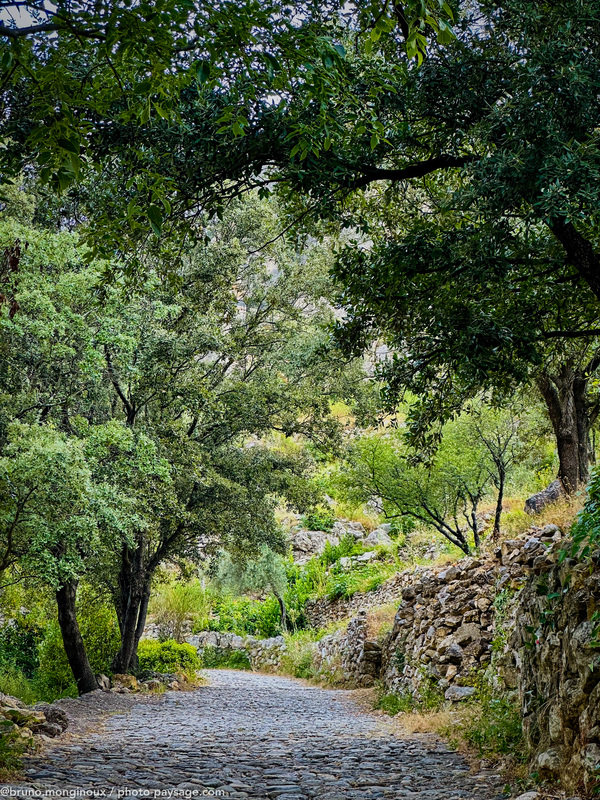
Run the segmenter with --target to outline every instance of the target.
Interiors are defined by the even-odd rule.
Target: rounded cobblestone
[[[25,786],[47,789],[145,789],[159,792],[168,790],[225,792],[221,796],[259,800],[369,800],[380,798],[398,800],[494,800],[502,796],[502,783],[498,775],[472,774],[462,757],[431,736],[400,737],[392,721],[363,711],[352,698],[352,692],[325,690],[285,678],[251,673],[215,670],[206,672],[210,683],[193,692],[169,692],[157,703],[136,703],[128,713],[109,716],[97,730],[88,730],[76,741],[60,741],[47,747],[46,752],[27,761]]]

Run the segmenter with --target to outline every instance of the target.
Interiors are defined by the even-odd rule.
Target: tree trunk
[[[134,551],[124,546],[122,553],[121,568],[119,575],[119,589],[115,604],[121,635],[121,644],[112,664],[113,672],[122,674],[126,673],[137,666],[137,646],[144,629],[148,600],[146,596],[149,591],[149,583],[144,563],[144,542],[140,539]]]
[[[588,370],[575,371],[570,363],[563,365],[558,373],[551,375],[546,372],[541,373],[537,380],[538,387],[546,404],[556,439],[559,462],[559,478],[567,495],[573,494],[586,483],[589,477],[589,466],[591,458],[590,437],[590,422],[587,396]]]
[[[279,604],[281,616],[281,625],[282,631],[287,631],[287,616],[285,603],[282,597],[278,595],[276,595],[277,600]]]
[[[498,481],[497,485],[498,491],[494,520],[494,525],[492,535],[492,540],[497,541],[500,537],[500,526],[502,513],[504,492],[506,477],[506,471],[504,463],[497,463],[498,475]]]
[[[75,679],[79,695],[93,691],[99,688],[87,656],[77,620],[75,606],[77,587],[77,583],[71,580],[65,583],[56,593],[58,612],[58,620],[61,631],[65,652]]]

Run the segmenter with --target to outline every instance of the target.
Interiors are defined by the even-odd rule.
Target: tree
[[[327,151],[332,107],[345,85],[345,50],[342,41],[350,28],[361,47],[370,51],[382,37],[397,31],[409,56],[421,58],[431,34],[448,41],[452,11],[444,0],[407,0],[403,2],[370,2],[355,8],[337,0],[301,3],[296,9],[280,0],[206,3],[201,0],[161,0],[151,3],[83,2],[74,5],[2,0],[0,30],[0,99],[4,147],[0,156],[3,183],[33,165],[41,178],[60,191],[104,172],[101,157],[116,128],[151,130],[163,122],[169,127],[182,121],[179,102],[191,99],[200,109],[219,109],[212,119],[211,135],[222,141],[226,153],[230,140],[245,137],[257,108],[285,107],[291,102],[320,109],[317,122],[297,120],[291,139],[301,153]],[[173,183],[155,170],[141,170],[126,183],[135,196],[127,205],[126,219],[130,228],[160,234],[163,216],[169,216]],[[112,246],[122,244],[123,231],[112,218]]]
[[[455,414],[468,399],[489,388],[498,400],[508,401],[518,386],[534,383],[541,393],[554,428],[559,458],[559,476],[567,492],[574,492],[587,480],[591,451],[588,431],[598,415],[598,395],[591,380],[598,369],[598,304],[589,289],[564,278],[564,257],[542,227],[519,220],[480,225],[474,215],[442,211],[424,218],[419,205],[405,216],[406,230],[389,229],[367,249],[358,244],[344,253],[336,266],[349,316],[339,333],[350,350],[360,351],[372,337],[382,337],[390,349],[390,356],[379,366],[388,384],[390,399],[408,389],[418,397],[410,420],[413,442],[425,450],[435,446],[437,425]],[[435,189],[428,194],[433,206],[443,201]]]
[[[14,424],[8,430],[9,441],[0,460],[0,572],[18,565],[29,580],[48,585],[53,589],[57,604],[59,624],[66,654],[80,694],[97,689],[97,683],[88,660],[75,613],[75,600],[78,582],[84,571],[85,560],[98,541],[95,520],[90,512],[93,496],[89,470],[84,458],[81,444],[48,427],[40,430],[37,426]]]
[[[352,446],[348,455],[350,470],[345,482],[350,493],[362,501],[377,497],[382,506],[386,518],[409,517],[425,525],[434,527],[440,534],[466,554],[471,553],[468,531],[476,549],[480,547],[482,526],[478,516],[478,508],[490,485],[493,465],[486,447],[481,442],[467,436],[471,420],[462,419],[446,426],[441,443],[433,459],[428,463],[416,460],[414,452],[405,444],[401,430],[367,436]]]
[[[284,596],[287,585],[287,575],[284,561],[281,554],[276,553],[267,546],[263,544],[258,558],[245,562],[233,561],[228,553],[223,553],[219,561],[218,569],[215,580],[217,585],[223,588],[239,594],[251,592],[271,592],[277,600],[280,608],[282,630],[287,631],[287,615]]]
[[[286,545],[275,522],[274,509],[281,497],[301,508],[313,499],[305,474],[312,464],[304,453],[271,447],[262,440],[271,431],[308,437],[321,447],[335,447],[340,427],[330,414],[330,399],[352,396],[363,376],[327,349],[326,323],[331,320],[326,271],[327,251],[318,246],[299,254],[279,240],[261,255],[254,253],[256,238],[270,235],[274,206],[256,199],[234,209],[211,229],[211,237],[190,253],[175,285],[161,282],[156,273],[144,288],[127,299],[119,287],[104,287],[99,304],[102,265],[83,264],[76,235],[27,229],[12,222],[0,233],[11,242],[17,233],[30,244],[18,276],[19,313],[10,319],[6,308],[1,341],[6,356],[1,376],[3,420],[22,419],[34,426],[54,426],[83,448],[96,500],[92,512],[97,531],[96,546],[82,558],[81,574],[107,591],[114,603],[121,632],[121,646],[113,665],[120,673],[135,667],[137,643],[143,632],[153,577],[161,563],[187,561],[202,563],[223,546],[238,560],[252,558],[263,543],[282,552]]]

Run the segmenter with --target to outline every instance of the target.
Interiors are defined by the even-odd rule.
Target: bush
[[[400,695],[392,693],[381,694],[376,703],[376,708],[383,710],[387,715],[394,716],[399,713],[408,713],[415,710],[417,704],[412,695],[404,694]]]
[[[349,585],[349,579],[345,576],[333,576],[333,579],[328,587],[327,594],[327,598],[332,601],[340,599],[349,599],[352,595]]]
[[[34,680],[30,679],[22,672],[12,666],[8,666],[3,668],[0,674],[0,693],[6,694],[17,698],[30,705],[42,699],[36,689],[36,685]]]
[[[12,731],[13,725],[9,720],[0,717],[0,781],[11,778],[12,774],[18,771],[22,766],[21,756],[25,750],[27,746],[19,736],[18,731]]]
[[[79,626],[93,673],[110,673],[112,660],[120,645],[120,635],[114,610],[110,607],[90,602],[82,603],[78,611]],[[64,649],[61,632],[57,622],[52,622],[46,630],[44,637],[39,647],[39,668],[33,678],[34,690],[39,694],[39,698],[51,702],[58,697],[77,696],[77,688]]]
[[[278,635],[281,631],[281,615],[279,605],[276,599],[272,596],[261,602],[245,597],[234,598],[227,596],[217,600],[214,610],[217,618],[209,620],[209,629],[224,632],[231,632],[240,635],[248,634],[266,638]]]
[[[26,615],[20,615],[6,624],[0,629],[0,671],[9,668],[13,668],[20,672],[27,678],[31,678],[39,667],[39,658],[38,647],[42,637],[42,630],[37,626],[30,624]]]
[[[224,668],[244,670],[251,670],[252,666],[249,656],[245,652],[237,650],[223,650],[210,646],[206,646],[203,651],[201,659],[203,667],[207,668]]]
[[[519,710],[513,703],[505,698],[496,696],[489,683],[485,678],[480,678],[478,685],[477,698],[480,706],[475,706],[474,712],[463,725],[463,736],[468,743],[475,747],[480,756],[495,757],[499,755],[510,755],[514,761],[524,763],[527,759],[527,753]]]
[[[570,555],[574,556],[578,555],[582,558],[587,558],[591,552],[600,542],[600,469],[594,469],[587,491],[586,501],[573,526],[571,532],[573,543]],[[565,555],[570,554],[565,551]]]
[[[409,692],[399,694],[389,693],[382,693],[379,697],[376,706],[391,715],[401,713],[438,711],[444,703],[444,694],[434,679],[425,676],[419,687],[419,696],[415,697]],[[400,658],[404,665],[404,659],[397,650],[394,658]]]
[[[330,508],[320,507],[302,517],[302,524],[306,529],[316,531],[323,531],[328,532],[332,529],[336,519],[334,513]]]
[[[341,558],[359,554],[363,552],[363,546],[355,540],[351,534],[346,534],[340,541],[338,545],[333,545],[329,542],[326,542],[324,550],[320,557],[321,563],[326,567],[337,562]]]
[[[34,679],[36,689],[41,699],[50,702],[58,698],[67,696],[76,697],[78,692],[64,649],[61,633],[58,623],[52,623],[47,630],[39,649],[40,667]]]
[[[115,612],[111,607],[94,605],[87,610],[81,609],[78,614],[80,628],[92,670],[96,673],[110,673],[112,661],[120,646],[120,634]]]
[[[309,679],[315,677],[315,673],[313,665],[313,659],[315,650],[314,645],[317,640],[322,637],[324,631],[304,630],[291,635],[286,635],[286,650],[283,655],[280,664],[279,671],[284,674],[299,678]]]
[[[162,586],[152,599],[151,612],[156,623],[159,627],[162,640],[173,639],[179,642],[184,642],[187,622],[192,622],[193,629],[204,630],[208,628],[211,605],[210,596],[199,580],[195,580],[189,583],[176,582]]]
[[[190,677],[197,670],[201,668],[201,663],[197,651],[192,645],[185,643],[179,643],[173,640],[161,642],[154,640],[141,640],[138,647],[139,668],[141,672],[152,671],[150,672],[169,673],[181,672]]]

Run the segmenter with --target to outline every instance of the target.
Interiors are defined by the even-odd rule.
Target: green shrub
[[[592,550],[600,544],[600,469],[596,468],[593,472],[587,491],[585,504],[572,527],[571,534],[573,538],[573,543],[570,554],[565,551],[564,555],[579,556],[586,559]]]
[[[61,633],[58,623],[52,623],[47,630],[39,649],[40,667],[34,678],[34,682],[41,699],[50,702],[57,698],[66,696],[77,697],[78,691],[64,649]]]
[[[192,645],[185,643],[179,643],[172,640],[161,642],[154,640],[141,640],[138,647],[139,668],[141,672],[149,671],[163,673],[182,672],[188,676],[192,675],[195,671],[201,668],[201,663],[196,650]]]
[[[323,552],[319,557],[322,564],[327,567],[336,562],[341,558],[359,554],[363,552],[363,546],[355,540],[351,534],[346,534],[340,541],[338,545],[333,545],[329,542],[326,542]]]
[[[267,638],[278,635],[281,631],[281,617],[279,605],[276,599],[271,596],[261,602],[245,597],[236,597],[224,596],[217,601],[214,608],[215,618],[209,621],[209,629],[224,632],[231,632],[241,635],[249,634],[263,638]]]
[[[334,513],[330,508],[320,507],[302,517],[302,524],[306,529],[316,531],[323,531],[327,532],[332,530],[336,518]]]
[[[303,630],[293,634],[289,634],[285,636],[286,644],[286,649],[280,662],[279,671],[287,675],[300,678],[309,679],[315,677],[315,673],[313,665],[313,659],[315,650],[314,645],[317,640],[323,636],[323,631],[307,630]]]
[[[376,703],[375,707],[383,711],[390,716],[394,716],[399,713],[408,713],[416,709],[417,704],[411,694],[403,694],[385,693],[380,695]]]
[[[93,673],[110,673],[112,660],[120,645],[120,636],[114,609],[97,603],[82,602],[78,611],[79,626]],[[45,631],[44,637],[39,647],[39,667],[32,680],[33,685],[40,698],[49,702],[59,697],[70,696],[77,696],[77,689],[64,649],[61,632],[57,622],[52,622]]]
[[[313,656],[311,652],[305,652],[298,661],[294,669],[294,676],[298,678],[309,679],[315,676],[315,673],[313,663]]]
[[[424,674],[420,684],[418,697],[414,697],[411,693],[407,692],[399,694],[391,693],[381,693],[377,701],[376,706],[391,715],[416,711],[422,712],[439,710],[444,703],[444,694],[434,679]]]
[[[17,698],[30,705],[43,698],[39,696],[36,686],[35,680],[28,678],[25,674],[14,667],[10,666],[5,666],[0,673],[0,693],[6,694]]]
[[[80,610],[78,615],[80,628],[92,670],[96,673],[110,673],[112,661],[120,646],[120,634],[116,614],[112,608],[104,605],[90,606],[89,610]]]
[[[206,646],[203,651],[201,659],[203,667],[207,668],[225,668],[243,670],[251,670],[252,666],[249,656],[245,652],[237,650],[223,650],[210,646]]]
[[[463,729],[462,733],[467,742],[476,748],[479,755],[493,757],[500,755],[510,755],[514,761],[524,763],[527,759],[527,753],[519,710],[510,700],[496,695],[486,678],[481,678],[478,683],[477,699],[479,704],[474,707],[474,712],[463,724]]]
[[[349,584],[349,579],[343,575],[341,576],[332,576],[332,580],[328,585],[327,596],[329,600],[334,601],[340,599],[349,599],[352,595]]]
[[[25,615],[20,615],[5,624],[0,630],[0,671],[10,667],[22,673],[26,678],[31,678],[39,666],[39,658],[38,647],[42,637],[42,629],[30,623]]]
[[[211,598],[206,588],[197,579],[188,583],[177,581],[160,587],[152,599],[150,611],[161,632],[161,639],[174,639],[179,642],[184,641],[186,623],[191,620],[193,629],[198,630],[207,630],[211,608]]]
[[[0,780],[11,777],[11,774],[18,771],[22,766],[22,762],[21,757],[27,747],[26,743],[20,738],[17,731],[12,731],[13,723],[9,720],[0,717]]]

